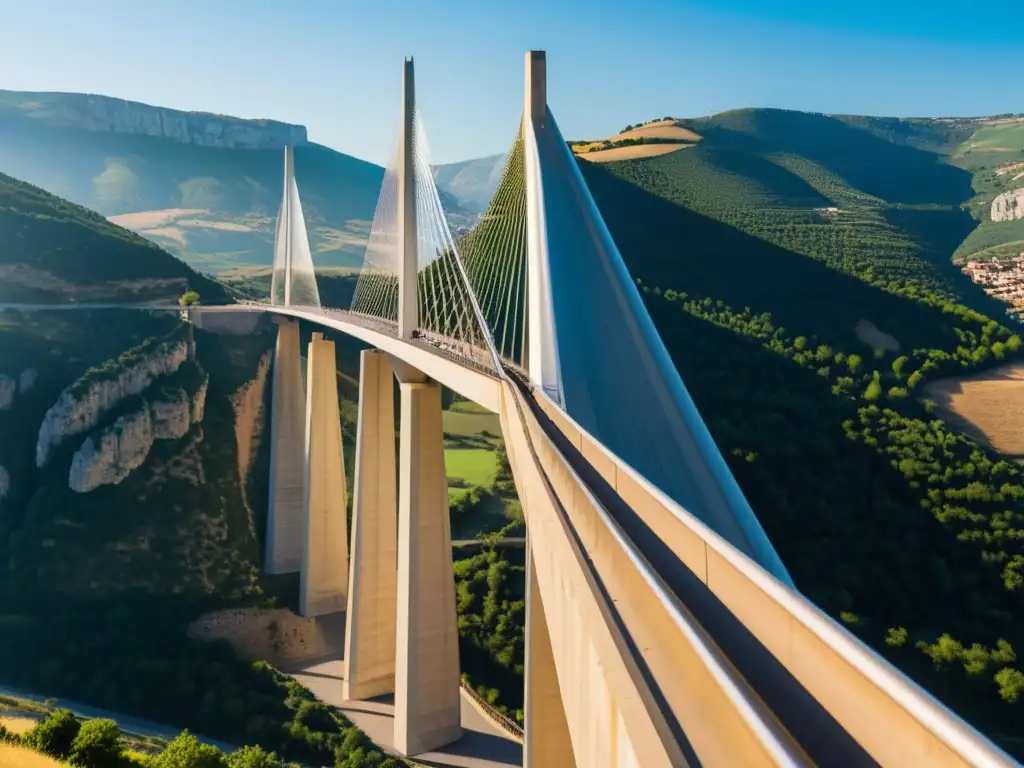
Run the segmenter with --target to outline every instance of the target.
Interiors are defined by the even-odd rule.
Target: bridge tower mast
[[[290,198],[290,193],[293,182],[294,173],[293,160],[293,151],[290,144],[285,144],[285,153],[283,209],[283,218],[285,223],[283,228],[284,242],[284,306],[291,306],[292,272],[292,220]]]
[[[417,286],[418,244],[416,204],[416,188],[414,172],[414,152],[415,88],[413,59],[409,58],[404,61],[402,85],[402,118],[398,170],[398,235],[399,251],[398,269],[399,289],[398,312],[399,338],[410,339],[419,324]]]

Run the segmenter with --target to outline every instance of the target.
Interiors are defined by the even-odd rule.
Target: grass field
[[[9,732],[17,735],[21,735],[31,730],[38,723],[40,718],[31,716],[20,715],[22,716],[0,716],[0,726],[3,726]]]
[[[494,476],[497,465],[496,455],[491,451],[479,449],[453,449],[445,451],[445,459],[447,475],[450,479],[457,478],[463,481],[470,487],[486,485]]]
[[[0,744],[0,765],[4,768],[61,768],[65,764],[26,748],[5,744]]]
[[[976,376],[938,380],[928,385],[925,391],[945,417],[955,426],[969,436],[1003,453],[1017,457],[1024,456],[1024,365],[1011,363]]]

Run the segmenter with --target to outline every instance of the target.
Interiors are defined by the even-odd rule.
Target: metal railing
[[[469,685],[465,681],[461,681],[461,687],[480,708],[484,714],[490,718],[494,723],[510,734],[514,738],[521,743],[524,741],[524,729],[513,720],[495,709]]]

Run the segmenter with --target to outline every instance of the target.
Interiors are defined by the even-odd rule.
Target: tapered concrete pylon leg
[[[386,355],[376,350],[368,350],[361,353],[349,586],[345,648],[346,672],[342,695],[348,700],[372,698],[395,691],[396,611],[397,607],[397,503],[393,373]]]
[[[460,672],[447,486],[444,458],[440,384],[434,383],[409,383],[401,382],[401,411],[398,562],[398,594],[394,747],[406,757],[434,749],[460,738]]]
[[[524,768],[565,768],[576,765],[572,744],[564,709],[551,646],[551,638],[545,617],[543,604],[532,562],[528,532],[527,536],[526,591],[527,624],[526,629],[524,729]]]
[[[334,342],[323,338],[323,333],[313,333],[308,352],[305,459],[304,527],[302,561],[300,576],[300,614],[305,617],[313,617],[346,610],[348,589],[348,553],[346,507],[346,487],[337,384],[337,369]]]
[[[277,317],[278,331],[272,380],[270,484],[264,571],[269,574],[293,573],[300,570],[303,546],[304,464],[305,399],[300,355],[299,326],[297,322]]]

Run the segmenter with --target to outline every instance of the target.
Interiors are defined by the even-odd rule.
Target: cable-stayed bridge
[[[534,51],[526,56],[525,113],[493,201],[474,230],[453,239],[431,175],[425,129],[416,111],[412,60],[404,63],[402,128],[381,189],[362,272],[350,308],[321,307],[289,151],[277,228],[271,302],[243,309],[273,314],[279,326],[273,381],[271,484],[265,570],[300,573],[301,612],[308,617],[347,612],[345,699],[395,695],[394,748],[403,755],[419,754],[460,738],[459,658],[441,413],[442,384],[497,413],[527,523],[527,603],[524,762],[530,768],[624,766],[1010,766],[1014,761],[800,595],[733,478],[678,376],[546,103],[546,56]],[[348,334],[374,347],[362,353],[352,523],[348,534],[333,343],[314,333],[303,378],[297,319]],[[200,307],[190,311],[198,325],[211,314],[239,307]],[[401,393],[396,460],[394,379]]]

